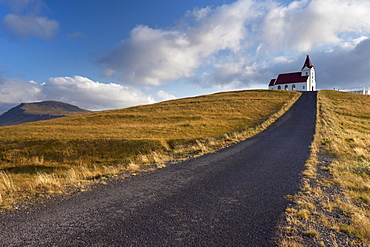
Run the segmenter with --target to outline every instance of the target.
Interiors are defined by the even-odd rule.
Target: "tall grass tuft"
[[[36,187],[41,187],[42,189],[53,190],[60,189],[62,184],[61,185],[61,180],[58,176],[54,174],[38,173],[35,180]]]
[[[16,191],[16,186],[15,186],[12,178],[7,172],[1,171],[0,172],[0,191],[7,191],[5,192],[10,193]]]

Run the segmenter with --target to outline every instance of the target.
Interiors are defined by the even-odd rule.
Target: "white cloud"
[[[284,56],[279,56],[274,58],[274,62],[279,63],[288,63],[294,61],[293,59],[292,61],[292,58]]]
[[[43,85],[43,91],[47,98],[75,104],[83,108],[94,110],[111,109],[123,108],[129,106],[141,104],[154,103],[155,101],[153,97],[146,95],[137,89],[127,87],[113,83],[107,84],[96,82],[81,76],[75,76],[73,77],[57,77],[48,79]]]
[[[60,25],[54,20],[48,19],[50,18],[31,15],[25,16],[13,14],[9,14],[4,17],[4,22],[8,30],[17,37],[22,38],[27,38],[33,36],[46,40],[54,37],[58,31]]]
[[[263,32],[263,38],[270,49],[288,49],[292,48],[297,50],[306,52],[315,47],[331,44],[337,44],[346,41],[346,35],[350,34],[348,38],[352,38],[352,34],[370,33],[370,2],[367,0],[314,0],[311,1],[303,0],[301,1],[295,1],[288,5],[275,8],[269,12],[264,21]]]
[[[111,83],[107,84],[94,81],[82,76],[75,76],[73,77],[61,77],[49,78],[45,83],[41,84],[31,81],[25,81],[2,78],[0,78],[0,111],[7,106],[13,104],[17,104],[27,102],[33,102],[47,100],[55,100],[76,105],[83,108],[91,110],[97,110],[118,109],[141,104],[155,103],[157,101],[165,100],[174,98],[175,97],[161,90],[153,96],[145,94],[137,88],[126,87],[119,84]]]
[[[205,18],[210,14],[212,10],[210,6],[203,8],[196,8],[191,11],[189,11],[187,12],[187,16],[191,18],[194,17],[195,19],[195,21],[199,21]]]
[[[166,92],[162,90],[161,90],[157,92],[155,96],[155,98],[159,101],[172,100],[177,98],[173,95]]]
[[[4,103],[8,104],[25,102],[36,101],[43,97],[42,91],[42,87],[38,84],[34,82],[30,82],[19,80],[12,79],[0,78],[0,103]]]
[[[201,77],[193,78],[191,81],[194,83],[200,84],[204,87],[210,87],[215,85],[220,89],[245,88],[243,87],[247,86],[253,87],[257,84],[260,84],[260,82],[265,80],[264,77],[269,74],[262,70],[264,69],[264,63],[258,63],[255,61],[245,58],[236,56],[227,60],[222,60],[218,63],[215,63],[213,67],[214,67],[212,72],[204,72]]]
[[[365,36],[360,36],[362,37],[356,38],[347,42],[345,42],[338,45],[342,47],[342,48],[349,49],[353,49],[359,44],[363,41],[369,38]],[[331,48],[331,52],[333,51]]]
[[[203,65],[206,59],[224,50],[235,53],[239,51],[242,47],[241,41],[246,38],[248,34],[245,24],[248,19],[252,19],[260,13],[254,7],[254,2],[250,0],[244,0],[210,10],[210,8],[200,9],[194,10],[190,16],[193,16],[194,20],[193,24],[180,27],[169,30],[155,29],[145,26],[138,26],[131,31],[130,38],[121,42],[118,46],[97,62],[110,72],[104,74],[112,74],[113,71],[121,75],[121,81],[126,83],[159,86],[165,82],[178,79],[182,77],[191,77],[195,75],[195,70]]]
[[[13,13],[9,13],[3,18],[3,22],[5,29],[15,37],[24,39],[31,37],[37,37],[42,39],[47,40],[54,38],[57,33],[59,29],[59,24],[57,21],[49,19],[48,17],[39,15],[43,7],[46,8],[46,5],[40,0],[4,0],[0,2],[1,3],[5,3],[11,6]]]

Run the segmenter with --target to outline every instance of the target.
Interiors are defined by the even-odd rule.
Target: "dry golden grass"
[[[320,131],[320,139],[324,149],[329,153],[337,157],[336,161],[332,163],[330,170],[341,187],[345,189],[345,194],[351,199],[351,203],[338,201],[338,206],[343,213],[350,217],[351,221],[350,225],[342,225],[341,230],[359,238],[370,244],[370,154],[369,150],[370,144],[370,96],[332,91],[323,91],[319,94],[321,103],[320,106],[322,131]]]
[[[370,96],[334,91],[319,91],[318,96],[318,108],[315,138],[312,147],[311,156],[306,165],[306,169],[303,173],[302,188],[298,194],[292,197],[294,205],[286,211],[286,225],[280,229],[283,236],[280,241],[280,246],[293,246],[297,244],[320,246],[366,246],[370,244],[370,155],[369,151],[370,143]],[[323,160],[322,152],[328,155],[328,160]]]
[[[262,123],[274,112],[280,109],[282,105],[294,95],[286,92],[270,92],[261,90],[252,91],[230,92],[163,102],[157,104],[134,107],[118,110],[99,112],[82,116],[66,118],[21,125],[16,128],[6,127],[0,132],[0,138],[4,141],[8,140],[12,141],[15,134],[24,141],[47,140],[55,139],[66,141],[72,140],[109,139],[133,139],[137,140],[158,139],[172,140],[181,139],[192,139],[210,137],[217,137],[226,133],[232,133],[237,129],[241,130]]]
[[[299,96],[299,92],[267,90],[254,90],[248,91],[228,92],[164,102],[156,104],[140,106],[119,110],[99,112],[83,115],[6,127],[0,127],[0,172],[0,203],[3,205],[11,203],[22,195],[40,193],[60,193],[68,186],[81,186],[97,178],[111,177],[120,172],[130,170],[134,172],[141,171],[145,165],[158,163],[160,168],[165,161],[206,153],[229,144],[246,138],[260,131],[271,123],[291,106]]]

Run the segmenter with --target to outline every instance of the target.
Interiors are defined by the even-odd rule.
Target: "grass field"
[[[208,152],[248,137],[260,131],[290,107],[300,94],[292,91],[253,90],[249,91],[228,92],[164,102],[156,104],[102,112],[6,127],[0,127],[0,202],[3,208],[9,208],[11,204],[30,195],[41,195],[49,193],[63,193],[68,186],[82,186],[91,182],[98,178],[113,176],[117,173],[129,170],[133,171],[142,169],[146,165],[179,159],[192,155]]]
[[[330,165],[330,170],[336,179],[335,182],[345,189],[345,193],[351,200],[350,202],[344,201],[338,201],[336,206],[345,214],[349,216],[352,221],[348,224],[342,224],[339,229],[364,240],[370,245],[370,154],[369,150],[370,146],[370,96],[332,91],[324,91],[320,94],[321,108],[321,122],[320,124],[323,128],[320,134],[320,138],[321,144],[326,152],[338,158]]]
[[[300,193],[292,198],[295,204],[287,210],[287,224],[283,230],[286,234],[281,245],[286,246],[370,246],[370,110],[370,96],[336,91],[319,91],[318,96],[318,107],[316,132],[311,158],[307,163],[307,168],[304,172],[305,177],[302,182],[302,189]]]

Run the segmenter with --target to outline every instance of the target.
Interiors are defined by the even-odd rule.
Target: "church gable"
[[[271,86],[275,85],[276,79],[271,79],[270,84],[269,82],[269,86]]]

